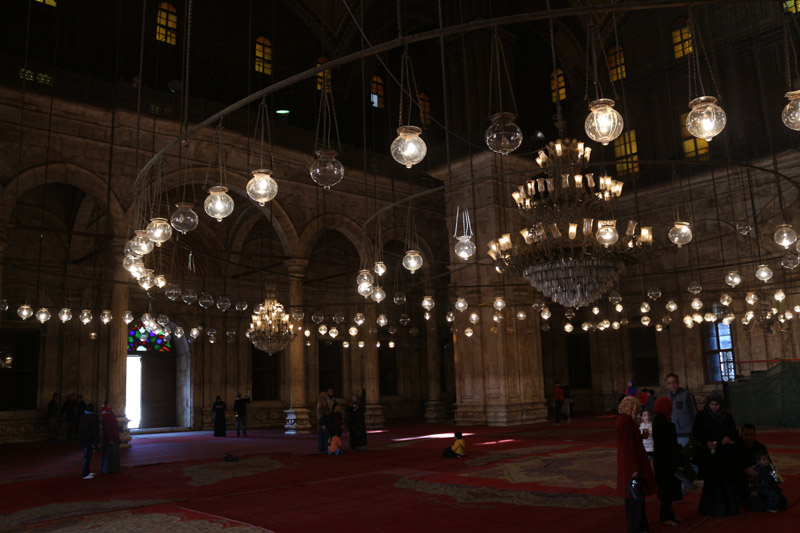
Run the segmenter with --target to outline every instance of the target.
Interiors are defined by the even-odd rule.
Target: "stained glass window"
[[[128,337],[128,353],[141,352],[171,352],[172,348],[169,340],[164,338],[163,332],[158,332],[148,331],[146,327],[141,323],[129,328]]]
[[[554,103],[558,100],[563,100],[566,98],[565,79],[563,70],[560,68],[551,73],[551,92],[552,100]]]
[[[271,76],[271,65],[272,57],[271,42],[265,36],[260,36],[256,39],[255,50],[255,71],[266,75]]]
[[[156,25],[156,40],[175,46],[177,38],[177,12],[174,6],[167,2],[163,2],[158,5]]]
[[[677,59],[685,56],[693,52],[693,45],[691,31],[688,25],[687,26],[684,21],[673,26],[672,33],[672,40],[674,56]]]

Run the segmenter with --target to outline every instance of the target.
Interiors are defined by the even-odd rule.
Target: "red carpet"
[[[553,424],[508,428],[458,427],[466,436],[468,456],[457,460],[441,459],[440,450],[451,442],[453,427],[391,421],[386,432],[370,433],[368,450],[334,457],[313,454],[317,435],[285,436],[278,430],[253,430],[248,438],[212,438],[208,432],[135,437],[131,449],[123,451],[121,473],[84,481],[80,479],[81,452],[77,442],[0,446],[0,526],[3,530],[44,531],[249,531],[260,528],[276,531],[466,531],[489,530],[497,531],[616,532],[624,530],[624,510],[614,491],[616,455],[612,417],[597,416],[558,426]],[[684,521],[679,527],[667,528],[657,523],[658,500],[647,502],[652,531],[730,532],[758,527],[779,531],[794,531],[800,510],[800,430],[763,428],[757,437],[767,445],[784,480],[783,488],[791,508],[778,514],[748,512],[723,519],[709,519],[696,514],[699,493],[691,493],[674,507]],[[222,462],[223,453],[237,454],[239,463]],[[434,434],[445,434],[448,438],[423,438]]]

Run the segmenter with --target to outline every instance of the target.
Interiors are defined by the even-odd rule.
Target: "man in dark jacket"
[[[235,424],[237,436],[238,438],[240,435],[240,430],[244,436],[247,436],[246,429],[247,404],[251,402],[249,395],[242,397],[237,393],[233,406],[233,408],[235,415]]]
[[[697,411],[695,399],[691,392],[681,387],[678,375],[671,373],[667,375],[666,380],[669,396],[673,403],[673,407],[671,419],[675,425],[676,429],[678,443],[685,448],[688,444],[692,431]]]
[[[98,445],[100,441],[99,430],[99,420],[95,410],[94,404],[90,403],[86,408],[81,417],[78,433],[78,437],[83,448],[84,456],[84,460],[82,472],[83,479],[91,479],[95,477],[95,474],[90,472],[90,466],[92,453],[98,449]]]

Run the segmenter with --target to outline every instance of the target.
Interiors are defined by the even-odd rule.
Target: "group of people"
[[[618,452],[617,471],[617,491],[625,500],[628,533],[641,533],[649,530],[645,509],[645,496],[656,492],[661,504],[659,521],[666,526],[675,526],[681,519],[675,515],[672,504],[683,498],[684,491],[694,489],[693,480],[695,476],[704,482],[698,510],[702,515],[726,516],[738,513],[738,506],[743,505],[754,510],[774,512],[787,505],[779,486],[780,480],[772,465],[765,446],[755,440],[755,427],[747,424],[738,433],[732,416],[725,410],[723,398],[715,392],[707,396],[704,410],[698,412],[693,395],[681,386],[677,374],[669,373],[666,380],[669,395],[655,398],[651,412],[643,409],[639,395],[626,395],[620,402],[616,427]]]
[[[94,452],[102,448],[101,473],[106,474],[118,473],[120,466],[120,433],[117,418],[107,400],[103,404],[99,418],[95,411],[95,403],[89,403],[85,408],[80,418],[78,432],[78,438],[83,449],[83,465],[81,475],[83,479],[92,479],[97,475],[91,471],[91,459]],[[102,433],[100,427],[102,421]]]
[[[316,408],[318,435],[318,441],[317,452],[332,455],[339,455],[343,452],[342,439],[342,430],[344,425],[348,425],[349,433],[349,445],[351,450],[364,450],[367,444],[365,413],[366,401],[366,392],[364,388],[360,393],[354,391],[350,402],[346,404],[344,413],[341,405],[335,397],[335,392],[332,387],[320,393]]]
[[[67,432],[66,438],[69,440],[78,439],[78,434],[80,422],[83,413],[87,406],[83,399],[82,395],[74,393],[70,393],[66,401],[61,405],[59,405],[60,397],[59,392],[54,392],[47,408],[47,415],[48,417],[50,440],[57,440],[62,434],[62,421],[66,420]]]
[[[247,404],[252,403],[248,393],[243,396],[237,392],[233,406],[235,421],[235,428],[237,437],[243,436],[247,436],[246,426],[247,414]],[[215,437],[224,437],[227,435],[226,430],[226,404],[218,394],[212,406],[212,411],[214,434]]]

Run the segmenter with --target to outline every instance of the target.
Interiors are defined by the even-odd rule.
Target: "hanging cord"
[[[20,118],[18,132],[18,142],[16,160],[15,206],[16,206],[19,196],[19,187],[22,155],[24,118],[25,114],[26,88],[26,72],[28,69],[28,64],[30,37],[30,29],[31,13],[33,1],[29,0],[26,22],[25,43],[25,50],[23,64],[23,72],[21,93]],[[18,209],[14,209],[13,223],[15,227],[17,222]]]
[[[796,32],[800,34],[800,28],[796,19],[790,12],[784,10],[784,17],[783,22],[784,30],[785,52],[785,65],[787,80],[787,91],[792,91],[792,73],[790,67],[790,51],[794,66],[794,75],[796,76],[800,75],[800,68],[798,65],[798,60],[797,51],[791,33],[791,29],[788,22],[791,20]]]
[[[556,94],[555,102],[556,106],[556,126],[558,131],[559,137],[563,138],[565,134],[565,124],[563,120],[562,109],[558,93],[559,87],[557,72],[557,67],[555,46],[554,33],[554,25],[553,18],[551,15],[548,19],[551,50],[551,55],[553,67],[552,76],[552,81],[555,86]],[[546,8],[549,13],[551,10],[550,0],[546,0]]]
[[[147,0],[143,0],[142,5],[142,18],[140,40],[139,66],[137,90],[136,127],[136,133],[134,157],[134,168],[138,169],[139,162],[138,158],[140,146],[141,122],[142,89],[143,83],[144,51],[146,28]],[[136,198],[138,191],[134,189],[134,204],[139,205]],[[137,217],[132,220],[137,220]]]

